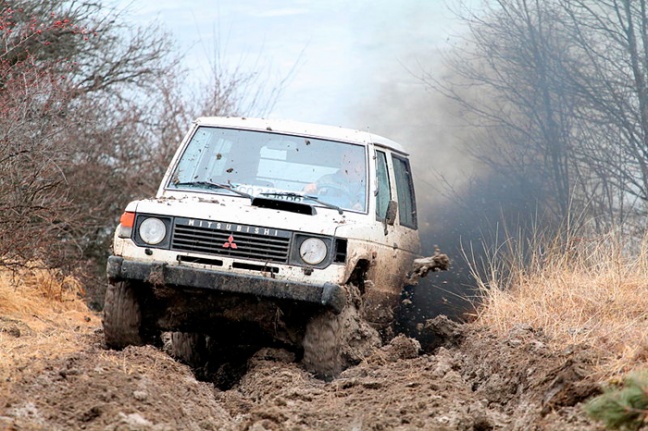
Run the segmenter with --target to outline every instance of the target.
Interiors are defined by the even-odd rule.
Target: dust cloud
[[[442,79],[452,73],[444,64],[443,58],[450,46],[442,48],[424,43],[412,42],[406,51],[377,68],[381,89],[373,98],[358,101],[355,111],[357,123],[367,125],[368,131],[389,137],[402,144],[409,151],[415,183],[419,226],[425,255],[433,254],[436,247],[449,256],[452,262],[450,271],[430,274],[407,292],[412,304],[405,308],[403,318],[405,326],[442,314],[458,320],[470,320],[479,298],[473,271],[482,272],[490,252],[499,246],[509,232],[521,224],[528,224],[535,213],[538,191],[525,184],[516,184],[503,172],[494,172],[474,155],[476,149],[483,149],[480,129],[470,126],[458,104],[432,89],[428,78]],[[410,25],[417,28],[425,25],[425,19],[419,16]]]

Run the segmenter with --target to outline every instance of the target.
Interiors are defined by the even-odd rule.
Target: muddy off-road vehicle
[[[161,333],[171,333],[171,353],[194,366],[244,345],[250,348],[277,346],[292,349],[307,369],[320,376],[331,377],[349,365],[360,361],[367,353],[393,335],[394,315],[413,262],[420,252],[414,191],[408,156],[399,144],[374,134],[341,128],[275,120],[206,117],[197,119],[172,160],[155,198],[131,202],[121,217],[107,269],[110,284],[106,295],[103,324],[107,346],[118,349],[147,343],[160,344]]]

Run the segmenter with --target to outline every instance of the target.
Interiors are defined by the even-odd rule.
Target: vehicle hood
[[[306,214],[300,214],[287,211],[259,207],[251,205],[251,201],[246,198],[232,197],[219,195],[204,197],[189,196],[181,197],[166,197],[136,201],[130,203],[126,210],[139,213],[145,213],[204,220],[218,221],[246,225],[256,226],[326,235],[335,235],[337,229],[343,225],[347,231],[352,225],[358,224],[358,215],[346,212],[342,214],[332,209],[317,207],[314,215]]]

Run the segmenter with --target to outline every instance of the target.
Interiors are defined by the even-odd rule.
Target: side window
[[[376,151],[376,167],[377,183],[376,208],[376,218],[379,220],[384,220],[389,202],[391,199],[391,191],[390,189],[386,154],[381,151]]]
[[[398,198],[399,220],[401,225],[413,228],[417,228],[417,222],[416,207],[413,183],[411,173],[410,166],[408,160],[394,155],[392,155],[392,159],[394,167],[394,173]]]

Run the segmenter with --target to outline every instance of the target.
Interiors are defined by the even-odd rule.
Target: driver
[[[365,206],[365,166],[364,151],[355,150],[357,151],[348,150],[342,155],[341,166],[335,173],[325,175],[320,178],[314,183],[307,184],[304,188],[304,192],[311,194],[316,194],[318,198],[324,201],[344,208],[356,210],[363,210]]]

